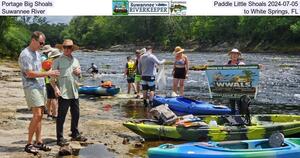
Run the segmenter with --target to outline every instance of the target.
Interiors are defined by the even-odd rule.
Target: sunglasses
[[[38,43],[39,42],[40,46],[44,46],[46,44],[44,42],[40,42],[39,40],[35,39]]]
[[[63,46],[63,49],[72,49],[74,47],[72,46]]]

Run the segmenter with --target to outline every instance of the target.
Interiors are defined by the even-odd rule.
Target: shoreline
[[[23,151],[27,141],[28,130],[27,129],[32,116],[31,112],[27,107],[24,96],[21,79],[19,75],[20,71],[15,61],[0,60],[0,85],[1,89],[0,94],[0,116],[1,114],[0,123],[0,153],[1,157],[10,158],[27,158],[36,157]],[[108,151],[112,153],[117,157],[132,157],[131,149],[134,149],[137,135],[131,132],[121,124],[126,120],[90,118],[89,116],[98,115],[99,113],[99,107],[93,106],[93,102],[84,104],[84,99],[80,99],[80,105],[81,111],[79,126],[80,131],[89,139],[86,143],[81,143],[70,140],[70,144],[75,154],[81,149],[85,149],[88,144],[104,144]],[[42,137],[44,142],[52,148],[52,150],[48,152],[39,151],[40,157],[47,158],[58,157],[59,148],[56,144],[55,122],[47,120],[44,114],[42,124]],[[71,140],[68,136],[70,127],[70,113],[68,113],[65,124],[64,131],[64,135],[66,139]],[[131,140],[128,144],[123,144],[123,141],[125,137]],[[109,99],[102,99],[105,103],[109,102]],[[116,102],[114,99],[112,102]]]

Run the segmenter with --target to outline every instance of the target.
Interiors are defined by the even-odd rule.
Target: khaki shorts
[[[28,108],[30,109],[34,107],[43,107],[45,104],[45,100],[46,96],[45,93],[45,89],[24,89],[25,96]]]

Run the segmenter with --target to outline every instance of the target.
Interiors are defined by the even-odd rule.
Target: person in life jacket
[[[128,56],[127,58],[127,62],[125,68],[124,74],[127,78],[128,85],[128,89],[127,93],[130,94],[131,88],[133,88],[135,94],[137,93],[136,90],[135,83],[134,85],[135,77],[135,63],[132,59],[131,56]]]

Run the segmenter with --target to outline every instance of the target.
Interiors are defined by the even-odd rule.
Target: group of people
[[[156,86],[155,83],[156,70],[158,66],[165,63],[165,59],[159,61],[155,55],[154,55],[152,46],[148,46],[147,48],[144,48],[135,52],[136,58],[134,62],[131,57],[127,57],[127,62],[125,68],[124,74],[126,75],[128,84],[128,89],[127,93],[129,94],[132,88],[137,96],[136,98],[140,98],[140,84],[143,91],[143,98],[144,106],[153,106],[153,99]],[[184,50],[181,47],[177,46],[174,51],[175,58],[174,65],[172,73],[174,78],[173,83],[173,91],[177,96],[178,90],[179,85],[179,93],[182,97],[184,94],[184,81],[187,77],[188,72],[189,68],[189,62],[187,56],[183,54]]]
[[[68,39],[64,40],[63,44],[58,48],[64,52],[62,54],[56,49],[45,48],[41,50],[45,44],[46,37],[42,32],[36,31],[32,33],[30,43],[21,53],[19,57],[19,64],[21,71],[22,80],[24,92],[27,104],[33,115],[28,128],[28,139],[25,148],[25,152],[37,154],[39,150],[49,151],[52,149],[44,143],[41,136],[42,124],[42,118],[44,113],[46,101],[45,98],[48,98],[47,105],[52,105],[53,108],[48,107],[48,114],[52,117],[57,117],[56,122],[56,129],[57,145],[62,146],[69,144],[63,136],[63,130],[65,119],[70,106],[71,112],[71,132],[72,141],[85,141],[88,139],[81,135],[78,129],[79,115],[80,117],[79,108],[78,81],[81,76],[81,71],[79,61],[71,53],[79,47],[75,46],[72,40]],[[50,69],[46,70],[42,70],[42,59],[46,54],[53,62]],[[50,103],[55,100],[58,100],[58,105],[57,116],[56,114],[55,103]],[[36,139],[35,143],[33,143],[33,138],[34,134]],[[45,92],[47,88],[47,96]],[[46,77],[46,83],[44,82]]]
[[[80,113],[79,104],[78,84],[81,76],[81,70],[79,61],[71,54],[78,48],[69,38],[65,40],[59,49],[51,48],[51,46],[44,46],[46,38],[42,32],[36,31],[32,33],[29,46],[22,51],[19,57],[19,65],[21,69],[22,79],[25,96],[27,104],[33,115],[28,130],[28,140],[24,150],[29,153],[36,153],[40,150],[48,151],[52,149],[43,142],[41,134],[42,124],[41,124],[46,104],[48,108],[48,117],[56,118],[56,129],[57,145],[63,146],[69,144],[63,136],[64,123],[69,107],[71,112],[71,140],[78,141],[85,141],[88,139],[81,135],[78,129],[78,125]],[[136,57],[135,61],[128,57],[124,73],[126,75],[128,84],[128,94],[133,89],[139,99],[140,88],[140,84],[143,91],[143,100],[144,106],[153,106],[153,100],[155,89],[155,85],[156,67],[165,63],[165,59],[159,61],[154,54],[152,46],[149,46],[135,52]],[[174,50],[175,59],[172,73],[173,77],[173,93],[184,96],[184,80],[188,77],[189,63],[188,57],[184,54],[184,49],[178,46]],[[246,64],[241,59],[241,53],[238,49],[233,49],[228,53],[230,60],[225,64],[230,65],[242,65]],[[51,61],[51,68],[46,68],[42,71],[42,59]],[[94,73],[98,73],[97,67],[92,63]],[[235,106],[236,100],[230,100],[232,106]],[[33,137],[35,133],[36,141],[37,142],[33,143]],[[63,51],[62,55],[59,50]],[[45,100],[46,96],[48,100]]]
[[[127,93],[129,94],[132,88],[137,96],[137,98],[140,98],[139,94],[140,92],[140,82],[142,87],[143,93],[143,101],[145,106],[153,106],[153,98],[155,90],[155,83],[156,69],[158,65],[164,64],[165,60],[160,61],[153,53],[152,47],[148,46],[145,50],[145,48],[135,51],[136,57],[135,62],[131,57],[127,57],[127,61],[124,73],[127,77],[128,89]],[[172,73],[173,79],[172,96],[184,96],[184,81],[188,78],[189,64],[188,56],[184,54],[184,49],[179,46],[175,47],[173,54],[175,55]],[[228,52],[229,60],[225,65],[245,65],[241,56],[241,52],[235,48]],[[230,99],[230,103],[233,113],[235,113],[235,107],[238,103],[238,100],[234,99]],[[259,66],[262,67],[262,65]]]

